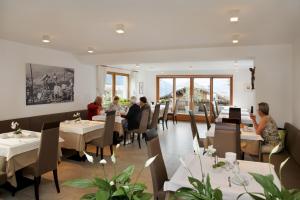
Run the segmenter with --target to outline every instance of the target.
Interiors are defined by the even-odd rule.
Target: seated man
[[[97,96],[94,102],[91,103],[87,105],[88,112],[87,116],[88,120],[92,120],[92,117],[101,114],[99,113],[103,110],[102,103],[102,97],[98,96]]]
[[[136,101],[137,101],[136,97],[132,96],[130,100],[131,104],[131,105],[128,112],[126,116],[124,116],[125,120],[123,120],[123,124],[122,122],[125,131],[128,130],[132,130],[137,129],[139,128],[140,116],[140,108],[137,104]]]

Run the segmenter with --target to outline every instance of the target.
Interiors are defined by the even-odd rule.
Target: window
[[[104,106],[106,106],[111,102],[113,97],[115,96],[119,96],[122,99],[128,99],[129,97],[129,75],[127,74],[116,73],[112,72],[108,72],[106,75],[105,82],[104,102]]]
[[[193,110],[196,115],[204,116],[204,112],[203,105],[206,105],[207,110],[209,115],[212,115],[211,108],[211,104],[215,99],[220,106],[228,105],[232,104],[232,75],[170,75],[163,75],[161,76],[157,76],[157,100],[163,100],[169,99],[171,103],[171,107],[178,99],[178,114],[187,115],[189,110]]]

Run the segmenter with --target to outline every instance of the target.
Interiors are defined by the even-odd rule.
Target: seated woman
[[[108,109],[108,111],[116,111],[116,113],[119,113],[121,110],[121,105],[120,107],[119,102],[120,98],[117,96],[115,96],[112,103],[110,105]]]
[[[102,110],[103,110],[102,103],[102,97],[98,96],[97,96],[94,102],[91,103],[87,105],[88,112],[87,116],[88,120],[92,120],[92,117],[96,115],[99,115]]]
[[[132,130],[137,129],[139,128],[140,116],[140,109],[139,105],[137,105],[136,101],[137,101],[136,97],[132,96],[130,100],[131,105],[127,114],[123,117],[126,119],[122,121],[123,126],[124,130]]]
[[[262,136],[264,140],[262,147],[262,153],[270,153],[274,147],[280,143],[280,139],[277,126],[275,121],[274,120],[269,114],[269,104],[263,102],[258,104],[258,114],[260,118],[260,122],[258,124],[254,116],[251,116],[257,135],[258,134]]]

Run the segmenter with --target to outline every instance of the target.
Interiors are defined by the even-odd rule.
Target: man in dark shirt
[[[127,119],[123,121],[123,126],[125,130],[132,130],[137,129],[139,128],[140,118],[140,108],[138,104],[137,106],[136,99],[137,101],[136,97],[132,96],[130,100],[131,104],[131,105],[128,112],[124,118]]]
[[[88,112],[87,116],[88,120],[92,120],[92,117],[101,114],[99,113],[103,110],[102,103],[102,97],[98,96],[97,96],[94,102],[91,103],[87,105]]]

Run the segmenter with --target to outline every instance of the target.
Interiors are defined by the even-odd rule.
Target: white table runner
[[[104,122],[95,121],[83,120],[76,122],[72,120],[73,121],[69,121],[61,122],[60,125],[60,131],[71,133],[80,134],[82,135],[89,132],[95,131],[95,130],[104,128]]]
[[[230,188],[228,182],[228,177],[233,175],[231,171],[227,171],[224,169],[220,169],[216,170],[212,168],[213,159],[202,155],[202,162],[205,174],[209,174],[210,176],[212,187],[221,189],[223,193],[223,200],[229,200],[236,199],[238,195],[245,192],[244,187],[240,186],[233,184]],[[250,192],[263,192],[263,190],[259,184],[247,173],[251,172],[266,175],[270,173],[270,168],[268,163],[253,162],[247,161],[239,161],[240,170],[241,174],[245,175],[249,179],[249,184],[246,189]],[[177,170],[171,179],[164,184],[164,191],[175,191],[181,187],[191,187],[188,181],[188,176],[190,176],[186,169],[181,165]],[[201,176],[199,160],[197,156],[193,155],[186,156],[185,162],[191,172],[192,172],[193,176],[201,180]],[[275,183],[277,186],[281,186],[272,164],[271,169],[271,173],[273,174]],[[251,199],[247,194],[240,199]]]

